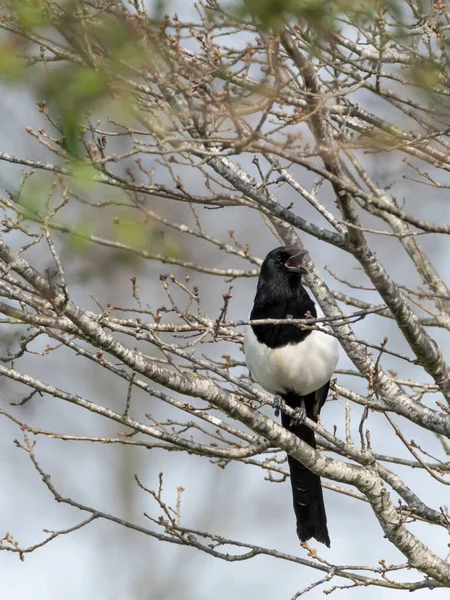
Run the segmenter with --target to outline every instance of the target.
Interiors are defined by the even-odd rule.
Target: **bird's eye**
[[[279,263],[283,260],[282,259],[281,255],[277,255],[275,259],[276,261],[277,262]]]

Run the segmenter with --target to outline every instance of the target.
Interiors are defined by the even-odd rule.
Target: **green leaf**
[[[149,232],[146,224],[138,221],[131,223],[118,223],[116,226],[116,236],[118,241],[137,250],[142,250],[148,248],[148,242]]]
[[[77,223],[72,229],[73,233],[69,237],[69,247],[74,253],[81,254],[85,254],[87,250],[88,246],[92,246],[91,242],[83,236],[89,236],[93,234],[91,220],[87,218],[81,218]]]
[[[16,81],[21,79],[23,74],[24,66],[23,60],[14,53],[13,49],[7,44],[0,46],[0,77],[9,80]]]
[[[44,7],[40,0],[15,0],[13,3],[13,9],[17,16],[21,28],[30,29],[40,26],[45,25],[48,21],[45,14]]]

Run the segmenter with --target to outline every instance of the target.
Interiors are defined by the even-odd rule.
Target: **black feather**
[[[313,318],[318,317],[314,303],[301,283],[301,273],[286,271],[283,261],[289,257],[288,249],[278,248],[268,255],[262,266],[253,308],[250,315],[251,320],[264,319],[282,319],[286,318],[303,319],[309,312]],[[253,330],[259,342],[264,344],[271,348],[275,348],[301,342],[310,334],[311,330],[303,329],[297,325],[252,325]],[[281,261],[277,261],[275,257],[281,257]]]
[[[288,460],[293,498],[293,503],[297,524],[297,533],[300,540],[305,541],[314,538],[330,547],[330,540],[327,527],[327,520],[320,477],[312,472],[294,458],[288,455]],[[329,387],[329,382],[319,390],[303,398],[306,410],[306,415],[311,419],[316,421],[321,408],[326,399]],[[314,432],[304,424],[298,424],[288,415],[282,412],[282,423],[284,427],[315,449],[316,445]],[[290,408],[300,408],[302,397],[292,393],[281,395]]]
[[[317,317],[315,305],[302,284],[301,275],[306,271],[301,268],[301,260],[292,268],[292,258],[305,254],[295,249],[282,247],[274,250],[268,254],[262,266],[253,308],[250,316],[252,320],[269,318],[274,319]],[[297,535],[302,542],[311,538],[330,546],[325,509],[320,477],[313,473],[303,465],[292,457],[288,456],[294,507],[297,523]],[[310,335],[311,330],[303,329],[297,325],[251,325],[258,342],[273,349],[300,343]],[[300,408],[303,400],[308,418],[316,420],[326,399],[329,387],[328,381],[322,388],[302,398],[293,391],[286,393],[279,391],[287,404],[293,408]],[[305,425],[296,423],[290,417],[282,413],[282,425],[315,449],[316,445],[314,432]]]

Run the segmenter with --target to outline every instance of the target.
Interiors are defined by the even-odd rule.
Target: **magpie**
[[[299,414],[300,418],[292,418],[282,412],[282,425],[312,447],[316,448],[314,432],[301,422],[302,414],[317,422],[320,411],[327,398],[330,380],[338,360],[338,341],[323,331],[299,328],[296,324],[253,324],[246,327],[244,345],[246,363],[253,379],[268,392],[279,397]],[[280,247],[269,252],[262,264],[250,319],[289,319],[317,318],[323,315],[302,284],[302,275],[308,273],[302,265],[306,251],[298,248]],[[297,533],[301,542],[313,538],[330,546],[326,515],[320,478],[292,457],[288,456],[294,507],[297,524]]]

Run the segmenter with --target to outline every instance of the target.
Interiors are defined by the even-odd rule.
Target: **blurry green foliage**
[[[30,29],[45,25],[48,21],[46,16],[44,3],[40,0],[10,0],[9,5],[10,5],[10,9],[16,16],[19,26],[24,29]]]
[[[97,184],[93,180],[98,174],[94,167],[91,164],[74,159],[71,162],[71,166],[70,166],[74,181],[76,183],[76,187],[82,192],[90,193]]]
[[[181,247],[177,240],[169,236],[165,236],[163,242],[163,248],[161,253],[174,258],[182,259],[186,259],[186,248]]]
[[[306,25],[316,36],[325,36],[335,28],[337,18],[342,15],[353,19],[358,18],[374,21],[379,11],[385,10],[396,16],[401,9],[401,0],[387,0],[382,2],[378,0],[337,0],[333,1],[327,0],[242,0],[236,7],[237,12],[242,16],[249,16],[257,20],[263,28],[276,30],[289,20],[289,16],[294,16]]]
[[[71,251],[77,254],[81,255],[85,254],[92,245],[86,237],[93,235],[92,219],[82,216],[72,228],[73,233],[69,237],[68,246]]]
[[[66,0],[56,2],[43,0],[7,0],[7,16],[23,30],[33,30],[33,34],[57,41],[63,35],[65,51],[77,58],[71,63],[63,60],[54,67],[46,65],[35,82],[35,88],[39,99],[47,103],[51,112],[58,115],[57,124],[61,134],[60,144],[71,158],[81,156],[80,137],[85,114],[92,111],[104,112],[104,103],[111,104],[113,97],[117,113],[122,108],[129,113],[129,92],[122,94],[122,85],[119,75],[130,75],[135,69],[151,67],[160,59],[152,34],[143,42],[147,32],[138,25],[126,19],[118,19],[106,11],[92,12],[90,4],[75,0]],[[19,42],[24,46],[0,49],[0,77],[17,78],[23,77],[22,60],[18,55],[28,54],[26,37]]]
[[[287,14],[294,15],[300,18],[304,18],[309,24],[322,31],[326,31],[332,28],[336,12],[336,8],[335,4],[326,0],[245,0],[239,12],[255,17],[262,26],[267,29],[271,28],[276,29],[280,27],[286,19]]]
[[[434,63],[425,63],[422,61],[411,64],[410,72],[412,76],[411,78],[415,85],[426,91],[432,92],[440,82],[441,78],[444,73],[444,69],[436,64]]]
[[[30,214],[31,220],[40,220],[44,217],[45,209],[45,204],[49,195],[49,177],[45,175],[35,173],[32,177],[28,177],[25,185],[24,185],[15,199]],[[27,220],[26,215],[23,220]]]
[[[115,231],[116,239],[120,242],[126,245],[139,250],[146,249],[148,248],[149,236],[151,230],[147,224],[141,221],[125,222],[115,221],[116,227]]]
[[[2,44],[0,44],[0,77],[11,82],[18,81],[22,79],[24,67],[24,62],[17,54],[16,50],[8,39]]]
[[[93,109],[97,103],[101,100],[107,91],[107,79],[103,72],[76,65],[71,65],[61,70],[48,72],[42,81],[40,93],[51,106],[56,105],[59,115],[59,123],[63,137],[60,141],[63,148],[67,150],[70,155],[77,156],[81,131],[81,124],[86,112]]]

